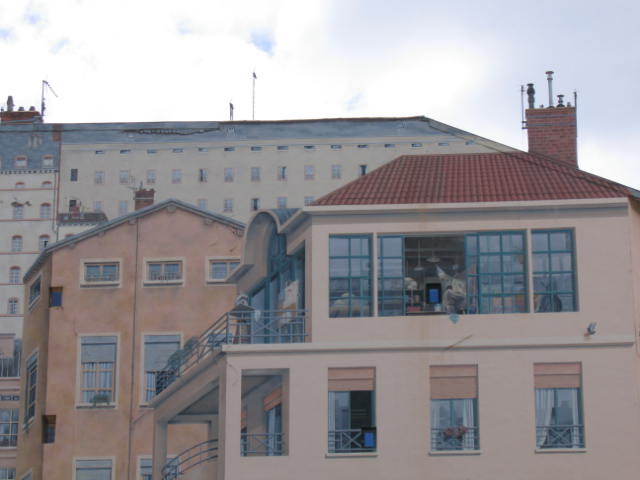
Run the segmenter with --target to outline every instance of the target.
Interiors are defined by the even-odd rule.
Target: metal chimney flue
[[[549,108],[553,108],[553,89],[552,85],[553,81],[553,71],[546,71],[547,78],[548,84],[548,89],[549,101],[548,106]]]
[[[528,97],[528,101],[529,109],[531,109],[535,108],[535,93],[534,84],[532,83],[528,83],[526,92]]]
[[[564,97],[564,95],[560,94],[558,96],[557,94],[558,100],[557,107],[565,107],[563,99]]]

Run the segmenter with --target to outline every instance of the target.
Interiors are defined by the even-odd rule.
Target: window
[[[165,283],[170,282],[172,283],[181,282],[183,278],[182,271],[182,261],[153,261],[147,263],[147,280],[153,282],[161,282]]]
[[[234,168],[232,168],[226,167],[228,168],[224,168],[224,182],[233,182],[234,180]]]
[[[281,196],[279,197],[277,197],[277,208],[281,208],[282,209],[287,208],[287,197]]]
[[[330,236],[329,241],[329,303],[330,317],[352,317],[369,316],[371,312],[371,236]]]
[[[123,154],[128,154],[132,151],[129,149],[121,149],[119,152],[119,153],[125,155]]]
[[[75,199],[70,199],[68,203],[69,209],[70,211],[78,206],[78,201]]]
[[[23,219],[24,217],[24,206],[22,205],[14,205],[13,208],[13,219]]]
[[[369,147],[369,145],[367,144],[359,144],[357,147],[360,149],[365,149]]]
[[[431,413],[431,447],[432,451],[449,450],[479,450],[479,440],[477,416],[477,365],[454,365],[452,366],[430,366]]]
[[[554,230],[544,231],[535,229],[532,233],[532,248],[534,296],[534,312],[553,312],[576,311],[575,284],[575,263],[572,230]]]
[[[63,287],[50,287],[49,298],[49,307],[61,307],[63,298]]]
[[[51,218],[51,205],[48,203],[44,203],[40,205],[40,218],[44,219],[48,219]]]
[[[207,209],[207,199],[199,199],[198,198],[197,203],[198,208],[205,210]]]
[[[418,148],[422,147],[422,143],[412,143],[411,146],[413,148]]]
[[[261,171],[260,167],[251,167],[251,181],[254,182],[259,182],[261,179]]]
[[[112,460],[108,459],[97,459],[93,460],[75,460],[75,480],[111,480],[112,476]]]
[[[119,173],[119,183],[124,185],[128,185],[130,182],[130,171],[128,170],[120,170]]]
[[[252,211],[256,211],[260,209],[260,199],[258,198],[251,198],[250,202],[251,208]]]
[[[228,213],[232,213],[233,211],[233,199],[229,198],[225,198],[223,201],[223,212]]]
[[[304,205],[307,206],[311,204],[315,199],[315,197],[313,196],[305,196],[304,199]]]
[[[25,425],[29,424],[33,419],[35,415],[36,396],[37,378],[37,352],[29,357],[26,362],[26,370],[25,391],[24,406],[25,404],[23,419]]]
[[[205,168],[200,168],[198,172],[198,179],[200,183],[206,183],[208,180],[208,170]]]
[[[289,146],[283,145],[279,145],[281,146],[277,146],[277,151],[287,151],[289,148]]]
[[[12,237],[11,242],[11,251],[14,252],[18,252],[22,251],[23,247],[23,240],[22,236],[17,235]]]
[[[180,347],[180,335],[144,335],[144,357],[145,379],[145,389],[144,398],[147,402],[156,395],[157,378],[162,376],[164,373],[170,358]]]
[[[140,472],[140,480],[152,480],[152,458],[141,458],[139,464]]]
[[[95,150],[95,154],[98,155],[103,155],[105,154],[105,150]]]
[[[342,169],[341,165],[332,165],[331,170],[331,178],[334,179],[341,179],[342,175]]]
[[[149,184],[155,184],[156,182],[156,170],[147,170],[146,173],[146,183]]]
[[[23,182],[17,182],[14,188],[17,189],[24,189],[25,187],[25,183]]]
[[[115,374],[117,343],[117,336],[81,336],[81,379],[80,402],[84,404],[112,404],[115,400]]]
[[[46,444],[55,443],[56,423],[56,415],[43,415],[42,439],[42,443]]]
[[[235,151],[235,147],[224,147],[224,152],[230,152]]]
[[[18,408],[12,409],[0,409],[0,447],[17,447],[18,422]]]
[[[8,301],[7,313],[11,315],[19,314],[19,299],[15,297],[10,297]]]
[[[30,306],[34,304],[40,297],[41,293],[41,277],[38,277],[31,285],[29,291],[29,304]]]
[[[97,200],[93,202],[93,208],[94,212],[102,212],[103,210],[103,202]]]
[[[198,152],[201,153],[205,153],[209,151],[210,150],[206,147],[198,147]]]
[[[44,155],[42,159],[42,163],[43,167],[52,167],[53,165],[53,160],[54,160],[52,155]]]
[[[277,170],[277,179],[283,181],[287,180],[287,167],[285,166],[279,166]]]
[[[27,157],[25,156],[20,155],[15,157],[15,168],[26,168],[27,166]]]
[[[304,168],[304,179],[307,180],[314,180],[315,176],[315,169],[313,165],[306,165]]]
[[[581,363],[550,363],[548,364],[534,364],[534,371],[536,420],[536,449],[559,449],[584,448],[584,428],[582,418],[581,383]]]
[[[100,185],[104,184],[105,176],[105,172],[103,171],[95,171],[94,174],[94,182],[96,185]]]
[[[72,168],[70,171],[70,181],[73,182],[77,182],[78,180],[78,169],[76,168]]]
[[[332,146],[331,144],[331,149],[334,150],[340,150],[342,149],[342,145],[333,144]]]
[[[363,164],[361,165],[359,165],[359,172],[360,176],[363,176],[367,174],[367,165]]]
[[[52,188],[52,183],[49,181],[43,181],[41,185],[42,188]]]
[[[21,268],[17,266],[14,266],[10,268],[9,277],[9,283],[12,284],[17,284],[21,283]]]
[[[146,153],[151,155],[153,154],[157,154],[157,149],[148,149],[147,148]]]
[[[0,467],[0,480],[16,480],[16,472],[15,468],[5,467]]]
[[[375,368],[330,368],[328,374],[328,387],[329,393],[328,410],[328,452],[333,453],[368,452],[376,451],[375,392]]]
[[[182,183],[182,170],[180,169],[173,169],[172,172],[172,183],[174,184],[178,184]]]
[[[305,148],[303,149],[309,151],[311,150],[315,150],[315,146],[313,145],[306,145],[302,148]]]
[[[387,148],[395,148],[396,146],[395,144],[391,143],[388,143],[384,144],[384,147]]]
[[[39,236],[38,246],[39,250],[40,251],[44,250],[47,246],[50,240],[50,239],[49,235],[43,235]]]
[[[227,277],[233,270],[239,266],[239,262],[237,259],[227,260],[220,260],[216,259],[214,260],[210,260],[209,265],[209,279],[213,281],[224,281]]]
[[[260,146],[252,146],[250,150],[254,152],[257,152],[262,150],[262,147]]]
[[[95,285],[117,283],[119,282],[119,262],[114,261],[112,262],[90,262],[84,263],[84,283]]]
[[[118,214],[120,215],[124,215],[128,213],[128,201],[124,200],[122,200],[118,202]]]
[[[174,153],[183,153],[183,148],[173,148],[172,151]]]

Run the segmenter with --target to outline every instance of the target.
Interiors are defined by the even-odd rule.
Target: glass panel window
[[[304,205],[307,206],[314,202],[315,198],[314,196],[305,196],[304,199]]]
[[[378,300],[378,305],[379,315],[400,315],[404,314],[405,291],[404,290],[404,239],[401,237],[379,237],[378,241],[379,255]]]
[[[369,316],[371,312],[371,236],[330,236],[329,241],[329,308],[331,317],[352,317]]]
[[[14,205],[13,208],[13,219],[23,219],[24,217],[24,206],[22,205]]]
[[[8,302],[7,313],[11,315],[19,314],[19,299],[14,297],[13,297],[8,300]]]
[[[109,459],[97,459],[95,460],[76,460],[75,469],[76,473],[75,480],[111,480],[112,474],[112,461]]]
[[[14,188],[17,189],[24,189],[25,187],[25,183],[23,182],[17,182]]]
[[[431,436],[432,450],[478,450],[477,421],[477,398],[464,398],[462,399],[431,399]]]
[[[39,237],[39,241],[38,243],[39,247],[39,251],[40,251],[44,250],[47,246],[50,240],[50,237],[47,235],[42,235]]]
[[[77,182],[78,180],[78,169],[76,168],[72,168],[70,171],[70,181],[73,182]]]
[[[122,200],[118,202],[118,214],[120,215],[124,215],[128,213],[128,201],[124,200]]]
[[[104,184],[105,176],[105,172],[103,171],[95,171],[94,176],[94,183],[98,185],[100,185]]]
[[[25,405],[23,422],[27,424],[34,418],[35,414],[36,396],[37,374],[38,370],[37,365],[37,352],[28,358],[26,362],[26,373],[25,394],[24,405]]]
[[[145,379],[145,401],[151,400],[157,393],[156,386],[158,377],[162,377],[166,372],[167,365],[171,356],[180,348],[180,335],[145,335],[144,340],[144,357]]]
[[[15,468],[9,467],[0,467],[0,480],[15,480],[16,478],[16,472]]]
[[[205,168],[201,168],[199,169],[198,178],[200,183],[206,183],[208,180],[208,170]]]
[[[80,397],[82,403],[105,404],[113,404],[115,397],[115,372],[117,341],[117,336],[86,336],[81,338],[81,386]]]
[[[119,183],[122,184],[126,185],[130,183],[130,171],[128,170],[120,170],[119,173]]]
[[[147,170],[146,173],[146,183],[149,184],[155,184],[156,182],[156,170]]]
[[[223,212],[228,213],[232,213],[233,211],[233,199],[227,198],[223,200]]]
[[[282,181],[287,180],[287,167],[285,166],[279,166],[277,169],[277,179]]]
[[[44,155],[42,159],[42,163],[43,167],[52,167],[54,162],[54,159],[52,155]]]
[[[304,168],[304,176],[305,180],[314,180],[315,176],[315,167],[312,165],[306,165]]]
[[[41,279],[39,276],[31,285],[29,291],[29,305],[31,305],[39,299],[41,294]]]
[[[359,166],[359,172],[360,176],[363,176],[367,174],[367,165],[364,164]]]
[[[252,198],[250,201],[250,207],[252,211],[256,211],[260,209],[260,199],[258,198]]]
[[[209,279],[216,281],[221,281],[225,280],[230,273],[239,265],[239,261],[234,259],[235,260],[211,260],[210,262],[209,275],[210,273]]]
[[[167,261],[165,262],[150,262],[147,264],[148,270],[148,280],[153,281],[164,281],[166,282],[182,280],[182,261]]]
[[[536,421],[536,447],[541,449],[566,448],[584,448],[584,434],[582,420],[580,388],[535,388]]]
[[[51,218],[51,205],[48,203],[44,203],[40,205],[40,218],[44,219],[48,219]]]
[[[16,266],[10,268],[9,277],[9,283],[12,284],[19,284],[21,280],[21,271],[20,267]]]
[[[376,450],[375,409],[375,392],[368,390],[361,391],[355,390],[353,391],[329,391],[329,411],[328,415],[329,425],[328,451],[331,453],[368,452]]]
[[[254,182],[259,182],[261,179],[261,171],[260,167],[251,167],[251,181]]]
[[[25,156],[16,156],[15,159],[15,167],[18,168],[26,168],[27,166],[27,157]]]
[[[23,239],[21,236],[17,235],[12,237],[11,242],[11,251],[14,252],[18,252],[22,251],[23,247]]]
[[[281,208],[282,209],[287,208],[287,197],[286,197],[280,196],[282,197],[277,197],[277,208]]]
[[[229,183],[234,181],[234,168],[229,168],[224,168],[224,182],[228,182]]]
[[[111,262],[107,263],[85,263],[85,282],[92,283],[113,282],[117,282],[119,278],[119,263],[115,262]]]
[[[172,172],[172,183],[174,184],[178,184],[182,183],[182,170],[180,169],[173,169]]]
[[[18,408],[12,409],[0,409],[0,447],[17,447],[18,420]]]
[[[576,298],[576,284],[573,232],[569,230],[533,230],[532,235],[532,246],[534,297],[534,312],[554,312],[577,311]]]
[[[332,165],[331,172],[331,178],[334,179],[341,179],[342,175],[342,169],[341,165]]]

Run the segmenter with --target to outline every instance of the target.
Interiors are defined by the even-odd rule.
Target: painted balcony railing
[[[280,456],[286,454],[282,433],[273,433],[255,434],[241,433],[241,456]]]
[[[305,328],[305,310],[287,310],[273,311],[255,310],[247,307],[243,310],[238,309],[226,313],[202,334],[187,341],[183,348],[171,356],[165,368],[156,374],[156,395],[164,390],[181,375],[223,344],[260,344],[303,343],[306,337]]]
[[[329,431],[328,448],[329,453],[369,452],[376,451],[376,432],[375,428],[368,428],[366,429],[341,429]]]
[[[162,480],[174,480],[196,466],[204,462],[214,460],[218,458],[218,442],[215,438],[195,445],[187,449],[166,463],[162,470]]]
[[[479,450],[479,431],[478,427],[473,427],[460,426],[456,427],[432,428],[431,439],[432,450],[436,451],[461,450]]]
[[[551,426],[544,426],[536,427],[536,443],[539,449],[557,449],[584,448],[584,425],[553,425]]]

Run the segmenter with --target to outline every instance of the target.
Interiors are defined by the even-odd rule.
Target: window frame
[[[233,183],[235,180],[235,168],[231,167],[224,167],[223,172],[223,182],[226,183]]]
[[[146,406],[155,395],[150,398],[146,398],[149,391],[146,378],[147,378],[147,373],[145,361],[147,343],[154,343],[152,342],[147,342],[147,337],[166,337],[173,336],[178,338],[178,346],[176,350],[177,352],[183,347],[184,343],[183,333],[176,331],[153,331],[149,332],[143,332],[141,336],[141,343],[142,343],[140,364],[141,380],[140,385],[139,404]],[[176,343],[174,342],[164,341],[166,342],[154,342],[157,343]]]
[[[131,175],[130,170],[119,170],[118,177],[118,181],[120,185],[129,185],[131,182]]]
[[[304,165],[304,180],[309,181],[315,180],[315,166],[313,165]]]
[[[229,276],[241,263],[240,257],[228,256],[210,256],[205,258],[205,279],[206,283],[215,284],[226,283]],[[213,276],[213,264],[222,264],[226,264],[226,275],[222,278],[217,278]],[[238,264],[234,266],[233,264]]]
[[[328,250],[328,296],[329,318],[344,318],[367,317],[374,316],[374,292],[373,277],[374,273],[373,254],[373,234],[342,234],[338,235],[329,235],[327,244]],[[331,272],[331,264],[332,260],[347,260],[348,266],[348,273],[346,276],[332,277]],[[344,239],[348,240],[348,251],[347,255],[332,255],[331,250],[331,243],[332,239]],[[368,275],[351,275],[353,259],[365,260],[369,261]],[[346,279],[348,284],[345,294],[335,297],[331,297],[331,281],[340,279]],[[352,280],[368,281],[368,295],[352,295]],[[352,240],[366,240],[367,244],[367,255],[351,255],[352,244]],[[347,314],[333,314],[331,310],[333,306],[337,308],[344,305],[331,304],[342,299],[347,300]],[[362,311],[357,315],[353,315],[353,301],[365,302],[361,305]],[[363,314],[367,308],[366,303],[368,301],[368,311]],[[365,285],[360,283],[362,289]]]
[[[181,184],[182,182],[183,174],[182,169],[172,169],[171,179],[172,183],[173,184]]]
[[[156,183],[157,177],[157,173],[155,169],[149,169],[147,170],[146,171],[146,184],[149,185],[153,185]]]
[[[4,430],[1,427],[4,425],[8,425],[8,433],[4,433],[0,434],[0,439],[3,437],[8,437],[9,441],[7,445],[3,445],[1,441],[0,442],[0,450],[5,449],[15,449],[17,446],[17,441],[19,425],[19,409],[16,407],[12,408],[1,408],[0,412],[5,411],[10,411],[10,417],[7,421],[3,421],[0,417],[0,430]]]
[[[232,198],[224,198],[223,201],[223,213],[233,213],[233,203],[234,203]]]
[[[27,359],[25,363],[25,392],[23,402],[24,407],[23,418],[23,429],[27,429],[35,420],[36,407],[38,390],[37,386],[38,380],[38,350],[36,349]]]
[[[82,480],[81,476],[78,475],[78,461],[110,461],[110,466],[109,468],[110,472],[110,480],[114,480],[114,473],[115,457],[74,457],[73,460],[72,480]]]
[[[38,302],[42,296],[42,274],[39,274],[29,285],[29,290],[28,307],[30,311]],[[37,290],[37,294],[34,293],[34,290]],[[37,289],[35,288],[37,284]]]
[[[18,285],[22,283],[21,280],[21,275],[22,275],[20,266],[18,266],[14,265],[10,267],[9,272],[9,279],[8,283],[12,285]]]
[[[25,211],[24,205],[20,204],[21,205],[13,205],[12,214],[12,219],[15,220],[23,220]]]
[[[81,287],[119,287],[121,283],[121,272],[122,258],[85,258],[80,261],[79,283]],[[98,266],[102,272],[104,266],[111,266],[116,265],[116,280],[95,280],[97,281],[87,280],[87,267]]]
[[[144,257],[144,273],[142,281],[144,286],[184,286],[186,279],[186,257],[170,257],[148,258]],[[161,265],[161,276],[165,276],[165,270],[166,266],[172,264],[179,264],[179,278],[171,279],[150,279],[150,265]]]
[[[17,297],[9,297],[7,301],[7,314],[10,315],[19,315],[20,313],[19,304],[20,306],[20,299]]]
[[[49,244],[51,240],[50,236],[46,234],[45,234],[38,236],[38,251],[43,251]]]
[[[117,406],[118,402],[119,388],[119,369],[120,361],[119,357],[120,353],[120,337],[119,333],[84,333],[77,336],[77,342],[76,379],[76,408],[113,408]],[[82,353],[83,337],[111,337],[115,339],[115,356],[111,370],[110,368],[112,381],[110,386],[111,398],[109,402],[102,403],[94,405],[93,401],[89,402],[83,401],[83,392],[90,387],[84,388],[84,363],[110,363],[108,362],[82,362]],[[96,377],[102,371],[110,371],[105,369],[101,370],[94,370]],[[107,388],[100,388],[97,384],[93,390],[104,390]]]
[[[50,203],[46,202],[45,202],[41,204],[40,205],[40,219],[51,219],[52,215],[51,216],[52,211],[52,207]]]
[[[97,185],[103,185],[105,182],[105,172],[102,170],[95,170],[94,173],[94,184]]]

